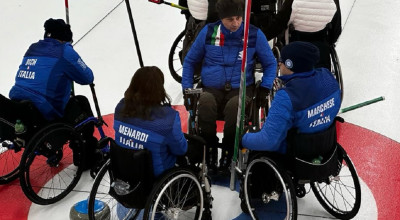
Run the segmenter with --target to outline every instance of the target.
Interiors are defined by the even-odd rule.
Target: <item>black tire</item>
[[[248,214],[249,214],[249,212],[247,204],[245,201],[246,200],[241,200],[241,202],[240,206],[243,213]]]
[[[284,219],[297,220],[297,201],[294,186],[290,177],[285,171],[281,171],[275,164],[275,163],[267,158],[263,157],[261,158],[252,160],[249,164],[246,170],[243,186],[244,186],[244,196],[247,207],[248,210],[253,219]]]
[[[182,56],[183,42],[186,31],[184,29],[177,37],[173,43],[170,50],[168,58],[168,64],[170,72],[173,78],[179,83],[181,83],[182,79],[182,75],[183,63]]]
[[[330,47],[331,63],[331,71],[333,74],[339,85],[339,87],[341,91],[341,100],[343,101],[344,88],[343,84],[343,80],[341,67],[339,59],[336,51],[334,46],[332,46]]]
[[[73,163],[81,163],[78,158],[81,158],[83,145],[81,137],[74,128],[66,124],[60,123],[47,126],[37,133],[32,139],[29,152],[26,151],[22,156],[20,166],[20,183],[23,191],[28,198],[33,202],[42,205],[52,204],[64,198],[75,186],[78,182],[83,171],[82,166]],[[75,150],[71,151],[73,147]]]
[[[14,125],[6,121],[0,120],[0,185],[9,183],[18,178],[19,174],[19,166],[20,162],[24,149],[16,145],[13,141],[15,137],[14,132]]]
[[[203,212],[204,198],[204,194],[199,181],[196,176],[191,170],[184,168],[173,168],[162,176],[154,187],[147,200],[143,219],[152,219],[163,216],[168,219],[173,219],[167,217],[170,215],[179,214],[179,216],[174,216],[174,219],[182,219],[183,216],[186,219],[201,219]]]
[[[126,208],[119,204],[109,193],[111,182],[109,171],[110,163],[109,159],[103,166],[97,174],[94,182],[89,196],[88,209],[88,215],[90,220],[101,219],[119,220],[120,219],[130,219],[137,215],[140,210]],[[105,211],[95,213],[95,205],[97,208],[98,204],[104,205]],[[104,217],[109,215],[109,219]]]
[[[335,177],[330,178],[327,182],[317,183],[319,182],[311,183],[311,188],[319,202],[328,212],[337,218],[342,219],[350,219],[354,217],[358,212],[360,208],[361,202],[361,189],[359,179],[357,173],[353,164],[351,160],[348,155],[344,155],[344,157],[339,175]]]

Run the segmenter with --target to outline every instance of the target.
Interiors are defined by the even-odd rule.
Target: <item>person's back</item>
[[[324,29],[328,23],[332,21],[333,17],[337,11],[336,6],[333,0],[322,0],[318,1],[302,0],[294,0],[292,6],[292,12],[290,17],[289,24],[293,25],[294,30],[311,33],[320,31]]]
[[[155,176],[159,175],[164,171],[174,166],[178,155],[185,155],[187,148],[187,142],[181,130],[181,125],[179,113],[170,107],[163,85],[164,79],[161,71],[155,67],[143,67],[136,72],[132,79],[130,86],[125,92],[125,96],[116,107],[114,118],[115,141],[121,147],[132,149],[147,149],[152,152],[153,167]]]
[[[289,22],[289,42],[300,41],[304,41],[311,42],[319,48],[320,52],[320,60],[316,67],[324,67],[330,70],[331,66],[329,47],[336,42],[341,32],[341,19],[339,3],[338,1],[330,0],[323,0],[318,2],[307,0],[294,0],[292,6],[292,11]]]
[[[257,24],[267,37],[269,41],[274,38],[278,38],[277,43],[279,48],[280,47],[294,41],[304,41],[311,42],[319,48],[321,57],[317,67],[323,67],[330,69],[331,65],[330,58],[330,47],[336,43],[342,31],[341,22],[341,14],[339,0],[323,0],[319,1],[307,0],[287,0],[283,2],[282,6],[277,14],[273,16],[268,20],[265,19],[258,22]]]
[[[185,145],[186,141],[182,139],[181,143],[177,142],[176,138],[178,138],[175,133],[180,134],[176,131],[181,129],[180,124],[179,114],[169,106],[165,106],[154,110],[153,114],[154,118],[153,120],[145,120],[138,118],[124,118],[120,116],[120,111],[124,103],[122,99],[116,108],[115,113],[114,129],[115,131],[115,139],[118,145],[125,148],[148,149],[152,154],[154,173],[157,176],[166,170],[174,166],[176,159],[176,155],[183,155],[186,151]],[[174,147],[175,144],[180,145],[179,149]]]
[[[83,85],[92,83],[94,78],[92,71],[83,61],[71,45],[72,37],[72,33],[69,26],[61,19],[50,19],[45,22],[45,34],[44,39],[31,45],[25,54],[15,78],[15,84],[10,91],[9,96],[11,100],[31,100],[34,104],[47,120],[51,120],[63,117],[65,108],[70,96],[71,86],[73,81]]]
[[[242,143],[244,147],[255,150],[277,151],[282,153],[286,153],[286,135],[290,129],[295,129],[300,133],[315,133],[327,129],[333,122],[339,110],[341,102],[339,85],[330,72],[325,68],[313,68],[319,58],[318,48],[312,44],[307,42],[293,42],[283,48],[280,64],[281,73],[283,74],[280,78],[283,82],[283,88],[277,91],[273,101],[266,120],[261,131],[256,133],[248,133],[243,136]]]

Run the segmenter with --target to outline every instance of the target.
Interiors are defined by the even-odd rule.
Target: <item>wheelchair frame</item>
[[[0,123],[1,127],[0,134],[1,135],[0,140],[1,145],[0,148],[0,166],[2,167],[0,171],[0,185],[6,184],[11,182],[17,178],[19,174],[19,165],[21,156],[24,151],[28,141],[24,140],[28,138],[32,139],[32,135],[40,129],[40,119],[35,118],[35,119],[29,121],[27,125],[33,132],[29,132],[29,131],[19,135],[15,134],[15,124],[7,119],[0,117]],[[34,113],[40,114],[36,109],[31,102],[22,101],[18,102],[14,101],[2,96],[1,99],[7,102],[12,105],[13,109],[10,111],[23,114],[29,109],[28,113],[36,114]],[[9,111],[5,110],[4,114],[6,115],[13,114]],[[26,123],[26,118],[23,118],[24,123]],[[15,116],[11,116],[12,119]],[[24,112],[22,113],[22,108]]]
[[[147,198],[144,209],[135,209],[125,208],[120,204],[109,194],[109,190],[112,185],[113,179],[113,174],[110,165],[112,159],[108,159],[101,169],[96,177],[88,201],[88,213],[89,219],[97,219],[100,217],[95,213],[97,203],[102,202],[111,210],[111,214],[110,219],[136,219],[141,217],[141,219],[157,219],[161,218],[172,219],[211,219],[211,215],[212,199],[209,179],[207,176],[207,169],[205,163],[205,147],[203,147],[203,158],[202,163],[195,166],[187,167],[175,167],[162,173],[154,183],[151,192]],[[196,205],[192,206],[185,206],[188,193],[187,188],[191,189],[196,191]],[[203,144],[205,144],[204,140],[200,139]],[[198,137],[194,137],[198,140]]]
[[[361,202],[361,187],[357,172],[349,156],[343,148],[337,143],[337,149],[333,153],[339,155],[339,161],[341,166],[338,169],[337,175],[333,174],[320,180],[299,179],[291,168],[282,163],[282,158],[278,159],[273,157],[263,155],[256,157],[252,160],[243,159],[241,168],[235,169],[239,174],[241,181],[241,191],[240,196],[242,201],[241,206],[243,212],[250,214],[253,219],[262,219],[267,211],[271,211],[267,204],[274,200],[277,202],[283,198],[280,196],[276,197],[270,193],[264,191],[261,197],[255,198],[251,196],[251,188],[253,184],[251,181],[251,176],[257,164],[263,164],[270,169],[270,173],[265,175],[273,179],[278,177],[283,194],[285,194],[286,210],[281,210],[280,212],[286,213],[285,219],[297,219],[297,204],[296,197],[301,198],[305,196],[306,192],[304,185],[309,184],[318,201],[326,211],[335,217],[341,219],[350,219],[356,216],[360,208]],[[248,158],[249,151],[246,151],[242,158]],[[272,214],[280,213],[274,210]],[[314,166],[324,166],[323,165],[311,165]],[[310,164],[309,162],[301,162]]]
[[[98,117],[89,117],[74,127],[64,122],[53,122],[44,126],[30,138],[27,145],[22,147],[25,149],[19,161],[19,165],[15,169],[9,176],[15,179],[19,176],[21,187],[25,195],[33,202],[42,205],[52,204],[60,200],[70,193],[78,182],[83,171],[83,158],[85,158],[85,151],[83,151],[84,142],[82,137],[80,131],[84,126],[94,124],[102,138],[106,137],[102,127],[105,123],[102,118],[99,108],[97,98],[94,89],[94,84],[90,85]],[[96,149],[96,154],[99,158],[96,161],[96,166],[92,167],[90,173],[93,178],[108,156],[109,146],[100,149]],[[12,150],[12,143],[7,150]],[[12,181],[10,177],[5,183]],[[73,145],[76,150],[71,150]]]

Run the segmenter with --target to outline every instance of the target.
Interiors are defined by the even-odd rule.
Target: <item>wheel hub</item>
[[[266,204],[270,202],[271,200],[278,201],[279,199],[279,195],[276,191],[272,191],[270,194],[264,193],[262,195],[262,201]]]
[[[168,220],[169,219],[179,219],[179,215],[181,211],[181,209],[179,208],[169,208],[166,212],[165,214]]]

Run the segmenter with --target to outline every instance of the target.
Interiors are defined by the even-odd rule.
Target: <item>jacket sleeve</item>
[[[179,115],[179,113],[176,113],[176,114],[173,126],[172,134],[170,137],[166,137],[168,138],[168,144],[169,150],[172,154],[177,155],[183,155],[186,153],[187,149],[187,141],[184,136],[181,127],[181,123]]]
[[[289,97],[285,91],[281,90],[277,92],[277,93],[272,103],[265,123],[260,131],[255,133],[248,133],[243,136],[242,140],[242,144],[245,148],[253,150],[264,151],[279,151],[283,153],[281,148],[280,148],[287,135],[287,131],[293,126],[293,110],[291,102]]]
[[[205,52],[205,39],[208,27],[207,24],[200,32],[196,38],[184,60],[183,64],[182,81],[182,88],[183,90],[187,88],[193,88],[193,77],[195,69],[196,64],[202,62]]]
[[[267,88],[271,90],[274,79],[276,78],[277,64],[276,60],[265,36],[260,29],[258,29],[256,47],[256,54],[258,58],[261,63],[263,69],[263,73],[261,86]]]
[[[87,66],[78,54],[68,42],[65,48],[63,56],[67,63],[68,68],[67,69],[67,74],[70,79],[78,83],[78,84],[85,85],[92,83],[94,79],[93,73],[91,69]]]

